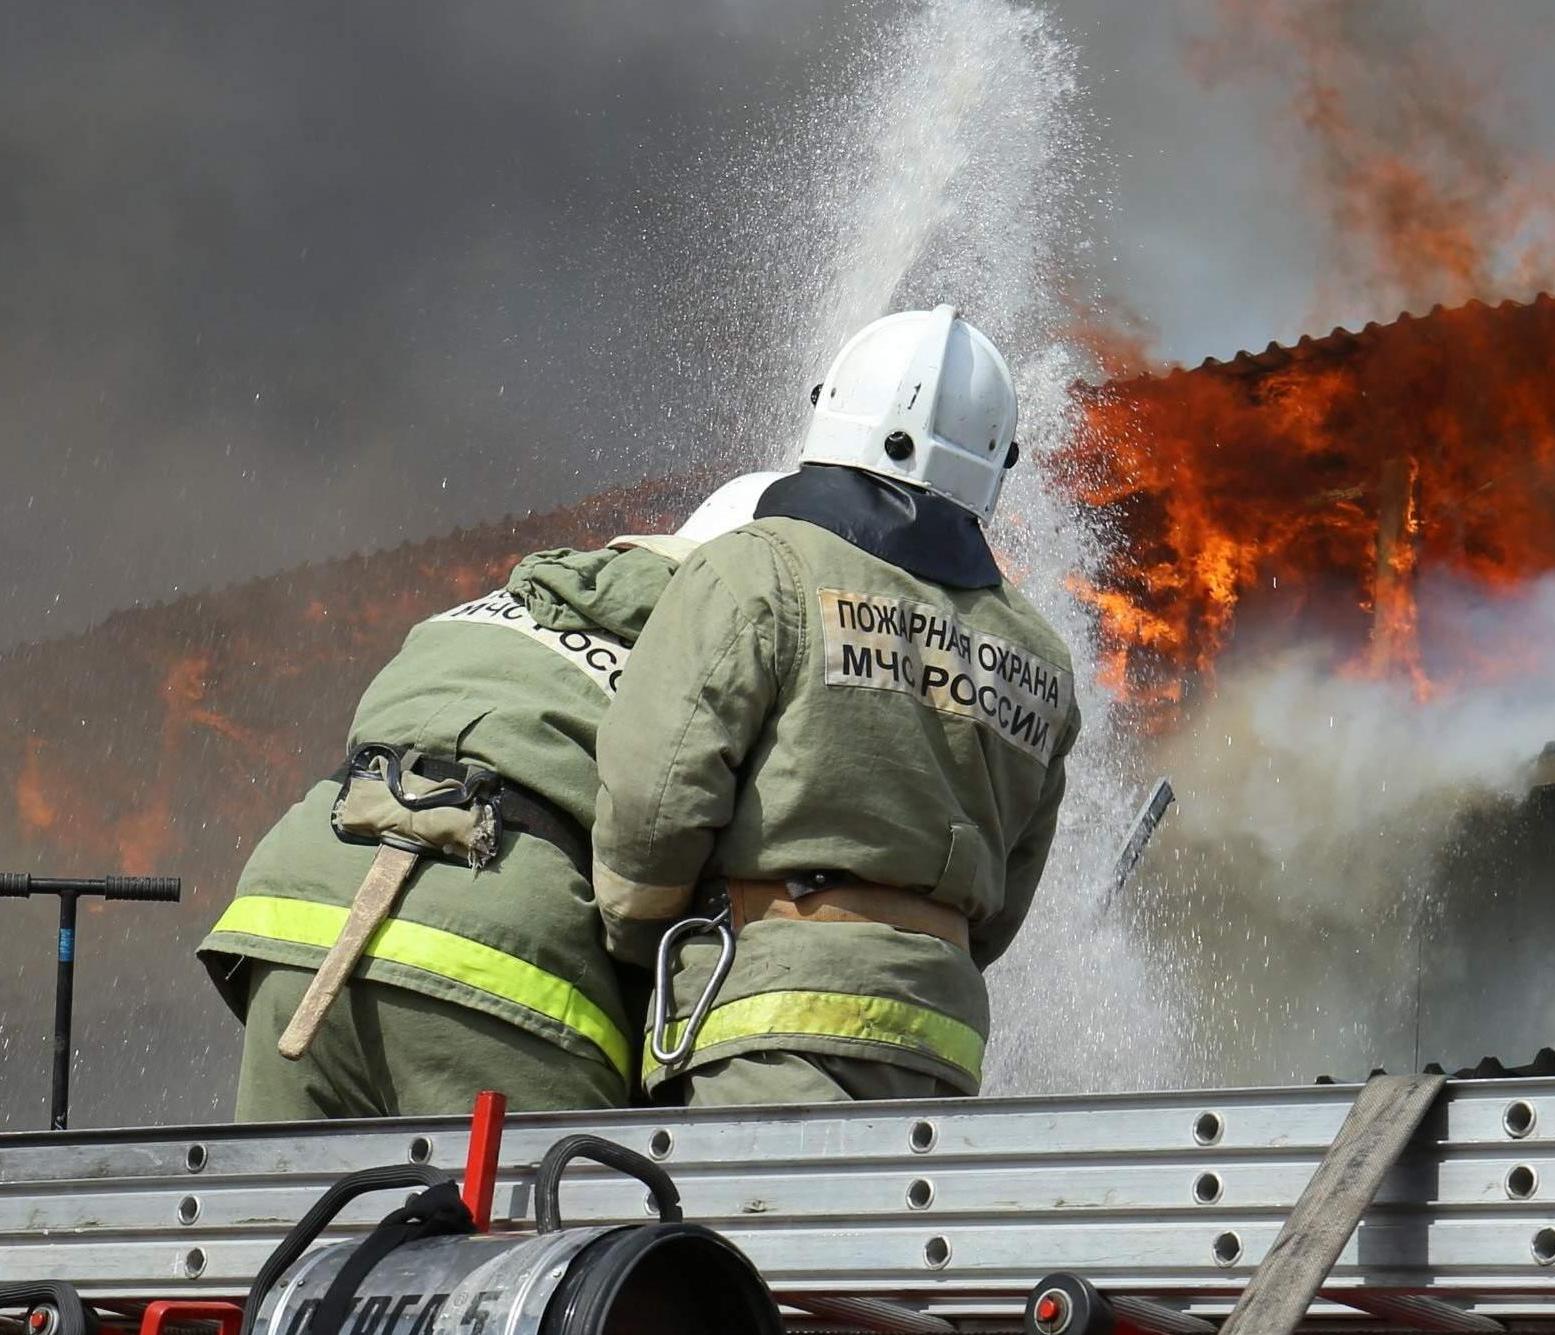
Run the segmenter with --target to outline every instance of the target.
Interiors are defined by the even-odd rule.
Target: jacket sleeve
[[[1048,858],[1057,825],[1057,817],[1066,787],[1066,757],[1081,730],[1078,704],[1072,706],[1069,724],[1049,764],[1032,819],[1010,852],[1006,866],[1004,903],[998,913],[973,928],[970,945],[974,961],[980,969],[986,969],[1003,955],[1015,938],[1028,913]]]
[[[685,562],[671,580],[634,649],[598,737],[600,785],[594,831],[594,886],[610,953],[624,961],[650,965],[660,934],[686,911],[718,832],[732,818],[739,770],[775,704],[781,677],[778,655],[792,656],[781,629],[788,586],[773,548],[759,535],[738,531],[705,546]]]

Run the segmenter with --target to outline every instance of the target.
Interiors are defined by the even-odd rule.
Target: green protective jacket
[[[673,561],[649,549],[623,550],[541,552],[520,562],[503,588],[418,624],[365,692],[351,727],[349,748],[374,740],[419,749],[429,755],[487,766],[547,797],[589,829],[597,790],[594,740],[632,645],[674,570]],[[506,833],[497,856],[479,871],[446,860],[422,859],[403,891],[392,917],[371,940],[358,975],[453,1001],[507,1020],[586,1058],[610,1063],[628,1086],[634,1049],[612,962],[606,954],[591,886],[561,851],[538,837]],[[322,780],[258,843],[239,880],[236,897],[198,951],[238,1014],[245,1003],[234,977],[242,957],[316,968],[336,938],[375,850],[338,839],[329,819],[339,784]]]
[[[1080,729],[1069,651],[1041,615],[1011,587],[952,589],[923,580],[804,520],[768,517],[702,547],[677,572],[638,645],[600,739],[601,788],[594,832],[595,884],[611,951],[644,963],[667,924],[686,913],[699,887],[721,878],[788,879],[818,870],[845,872],[866,881],[920,889],[970,919],[971,954],[931,936],[880,925],[758,920],[739,936],[734,967],[684,1069],[763,1048],[878,1059],[935,1075],[975,1094],[990,1017],[981,971],[1009,946],[1031,905],[1049,851],[1064,787],[1064,759]],[[675,985],[674,1016],[687,1015],[718,953],[705,937],[682,948]],[[649,1089],[668,1076],[649,1056],[643,1073]]]

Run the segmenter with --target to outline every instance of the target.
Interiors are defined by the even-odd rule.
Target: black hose
[[[340,1335],[349,1318],[361,1284],[388,1255],[404,1244],[425,1239],[475,1233],[475,1223],[455,1183],[450,1180],[435,1185],[410,1198],[404,1207],[390,1213],[342,1262],[305,1326],[305,1335]]]
[[[453,1176],[444,1170],[427,1165],[404,1164],[367,1169],[345,1175],[333,1183],[283,1239],[261,1267],[247,1296],[240,1335],[251,1335],[265,1297],[275,1283],[300,1257],[346,1204],[357,1197],[375,1190],[416,1187],[426,1188],[453,1181]]]
[[[0,1285],[0,1308],[23,1307],[29,1311],[41,1305],[51,1306],[58,1313],[60,1325],[58,1335],[90,1335],[97,1330],[96,1316],[85,1305],[73,1285],[63,1281],[36,1281]]]
[[[678,1190],[668,1173],[661,1167],[638,1153],[618,1144],[594,1135],[578,1134],[561,1139],[546,1152],[537,1169],[535,1191],[535,1215],[537,1232],[541,1234],[560,1231],[562,1227],[559,1200],[560,1177],[565,1166],[574,1159],[586,1158],[630,1175],[648,1187],[658,1211],[660,1223],[679,1223],[683,1218]]]

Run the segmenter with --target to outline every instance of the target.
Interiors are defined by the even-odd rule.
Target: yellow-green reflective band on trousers
[[[429,972],[544,1015],[593,1042],[625,1079],[630,1079],[631,1047],[626,1037],[604,1012],[572,984],[524,960],[446,930],[391,917],[369,939],[364,956]],[[335,944],[349,913],[345,907],[274,896],[243,895],[234,900],[212,931],[237,933],[325,949]]]
[[[974,1029],[942,1013],[914,1004],[880,997],[846,993],[790,990],[757,994],[718,1006],[710,1012],[696,1040],[697,1053],[718,1044],[760,1035],[772,1037],[771,1047],[781,1047],[783,1035],[834,1037],[886,1044],[933,1056],[965,1072],[975,1082],[980,1083],[985,1040]],[[677,1046],[684,1031],[684,1020],[670,1024],[666,1046]],[[642,1068],[645,1079],[660,1067],[645,1048]]]

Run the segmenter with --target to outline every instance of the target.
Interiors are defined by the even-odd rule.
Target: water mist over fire
[[[1063,449],[1077,423],[1070,387],[1086,367],[1081,352],[1067,337],[1076,290],[1083,289],[1082,239],[1089,235],[1096,167],[1079,98],[1075,54],[1045,11],[996,0],[933,0],[887,33],[858,68],[851,89],[831,102],[821,100],[796,148],[782,232],[805,252],[765,276],[792,285],[793,295],[764,343],[767,361],[747,372],[731,426],[748,440],[755,429],[777,442],[779,460],[792,463],[808,406],[801,389],[819,381],[832,354],[851,332],[888,311],[952,300],[1006,352],[1020,386],[1025,464],[1010,480],[994,539],[1008,570],[1072,643],[1086,729],[1074,756],[1059,842],[1043,888],[1043,918],[1091,918],[1110,855],[1132,807],[1125,757],[1107,694],[1098,688],[1093,619],[1068,585],[1072,572],[1097,570],[1102,548],[1072,499],[1046,486],[1041,463]],[[994,1092],[1150,1083],[1182,1063],[1168,971],[1116,923],[1107,923],[1056,959],[1039,924],[1025,932],[992,980],[999,1023],[987,1083]],[[1117,1055],[1102,1071],[1083,1054],[1100,1049]]]
[[[1145,741],[1139,764],[1171,775],[1180,799],[1126,908],[1134,932],[1172,958],[1187,1031],[1180,1080],[1305,1080],[1322,1070],[1408,1069],[1431,1057],[1466,1065],[1490,1049],[1521,1060],[1552,1035],[1506,1019],[1529,1009],[1465,984],[1509,960],[1509,903],[1547,900],[1552,874],[1533,852],[1551,833],[1527,802],[1532,757],[1555,735],[1555,703],[1547,686],[1555,634],[1555,329],[1549,300],[1468,307],[1314,340],[1087,394],[1084,423],[1054,462],[1057,485],[1087,502],[1109,539],[1095,580],[1081,567],[1070,582],[1099,618],[1103,680]],[[1189,57],[1206,84],[1253,80],[1284,101],[1267,137],[1304,178],[1304,204],[1326,225],[1328,246],[1310,310],[1371,316],[1500,294],[1530,295],[1555,277],[1549,162],[1519,148],[1493,77],[1404,6],[1223,0]],[[1085,342],[1114,368],[1146,363],[1134,326],[1082,320]],[[1549,944],[1555,924],[1515,908],[1524,937]],[[1476,952],[1468,904],[1482,909]]]
[[[1526,1006],[1489,1012],[1428,964],[1442,954],[1471,975],[1496,972],[1508,959],[1497,938],[1510,935],[1497,896],[1548,898],[1550,864],[1514,846],[1534,835],[1548,843],[1554,814],[1530,806],[1530,784],[1555,780],[1536,764],[1542,745],[1555,738],[1555,696],[1549,689],[1549,664],[1555,661],[1555,577],[1545,577],[1499,605],[1488,605],[1465,586],[1437,579],[1421,591],[1444,621],[1509,649],[1496,680],[1462,679],[1422,702],[1408,678],[1372,679],[1332,672],[1333,644],[1269,650],[1255,631],[1218,673],[1217,687],[1188,706],[1181,726],[1151,747],[1151,764],[1172,776],[1180,801],[1130,905],[1139,929],[1180,945],[1185,963],[1198,977],[1197,1045],[1225,1080],[1306,1081],[1323,1071],[1358,1078],[1377,1065],[1407,1071],[1430,1059],[1467,1066],[1489,1051],[1518,1062],[1550,1039],[1541,1012],[1525,1027]],[[1462,917],[1503,918],[1478,950],[1457,925]],[[1541,922],[1532,939],[1548,941],[1549,923]]]

